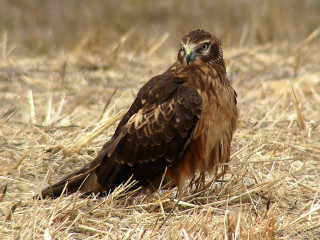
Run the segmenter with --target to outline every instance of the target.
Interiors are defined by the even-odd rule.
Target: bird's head
[[[189,66],[196,65],[205,63],[210,64],[217,63],[223,61],[223,55],[221,46],[219,40],[215,36],[208,32],[204,30],[197,29],[192,31],[183,37],[181,42],[181,46],[177,56],[178,61],[183,65],[191,65]]]

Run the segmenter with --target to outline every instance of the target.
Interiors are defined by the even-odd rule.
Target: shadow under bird
[[[238,117],[237,96],[227,77],[221,44],[217,38],[209,32],[200,29],[192,31],[183,37],[176,61],[169,69],[162,74],[152,78],[140,89],[133,103],[118,125],[113,136],[103,147],[96,158],[81,169],[74,172],[55,184],[47,187],[41,192],[42,197],[59,197],[67,184],[66,193],[72,193],[78,191],[82,193],[100,193],[112,191],[116,187],[130,179],[138,181],[135,187],[158,183],[166,169],[165,182],[172,182],[177,185],[180,193],[185,180],[198,172],[203,173],[208,172],[215,173],[220,164],[228,162],[230,157],[230,146]]]

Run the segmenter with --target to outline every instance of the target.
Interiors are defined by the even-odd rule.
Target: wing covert
[[[146,100],[146,102],[136,113],[132,114],[126,123],[118,130],[118,134],[112,140],[106,148],[111,148],[108,152],[108,156],[113,158],[114,161],[131,166],[137,163],[143,163],[153,161],[166,161],[168,166],[181,156],[192,135],[193,130],[196,123],[200,117],[202,109],[202,99],[198,92],[193,88],[184,84],[180,84],[170,96],[159,102],[150,101]]]

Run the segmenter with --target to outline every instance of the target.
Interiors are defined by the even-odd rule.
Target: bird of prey
[[[44,189],[41,193],[42,197],[59,197],[67,183],[67,193],[79,192],[84,193],[98,193],[109,192],[130,178],[137,181],[136,187],[148,185],[157,182],[166,171],[165,181],[173,182],[177,186],[180,193],[185,180],[197,173],[213,172],[217,170],[219,164],[228,162],[230,155],[230,146],[238,117],[237,96],[227,77],[221,44],[215,36],[204,30],[197,29],[192,31],[183,37],[176,61],[169,69],[162,74],[151,78],[140,90],[131,106],[120,122],[111,139],[107,142],[94,160],[79,170],[72,173],[57,183]]]

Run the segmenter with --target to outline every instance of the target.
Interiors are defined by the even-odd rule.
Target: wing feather
[[[148,104],[148,97],[144,106],[129,118],[128,122],[123,125],[119,132],[118,137],[114,140],[117,144],[114,148],[112,155],[115,161],[123,164],[127,164],[131,166],[137,163],[142,163],[150,161],[165,161],[169,164],[176,160],[181,154],[192,135],[193,129],[200,116],[202,107],[202,102],[201,97],[195,89],[185,85],[180,85],[174,93],[162,102]]]
[[[202,99],[197,90],[188,85],[186,79],[164,74],[152,79],[141,88],[134,102],[119,124],[112,138],[103,147],[97,158],[90,164],[90,168],[94,168],[98,183],[106,190],[118,185],[126,180],[131,176],[143,186],[149,183],[161,174],[167,166],[171,166],[173,162],[179,159],[189,143],[195,126],[200,117],[202,109]]]

